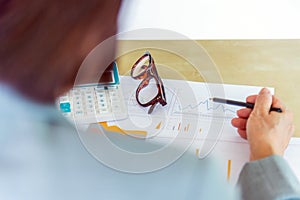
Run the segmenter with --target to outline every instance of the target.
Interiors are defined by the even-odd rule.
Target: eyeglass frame
[[[136,99],[139,105],[145,107],[151,106],[148,111],[148,115],[152,113],[157,103],[159,103],[163,106],[167,105],[166,98],[166,97],[163,83],[161,79],[158,74],[155,64],[154,60],[151,55],[150,52],[145,52],[144,55],[139,58],[132,67],[131,70],[131,77],[134,79],[138,80],[142,80],[142,82],[141,82],[136,90]],[[156,82],[156,85],[158,89],[158,93],[156,95],[153,99],[146,103],[141,103],[139,99],[139,94],[141,90],[147,87],[149,83],[152,78],[154,78]],[[135,69],[141,61],[147,57],[148,56],[149,58],[149,65],[144,65],[141,67],[145,67],[145,70],[141,73],[136,76],[132,75]]]

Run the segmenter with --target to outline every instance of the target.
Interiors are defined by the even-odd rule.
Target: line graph
[[[224,119],[225,118],[231,118],[235,115],[237,108],[232,106],[220,104],[212,102],[208,97],[207,99],[201,100],[200,100],[194,105],[189,104],[181,106],[183,105],[177,101],[175,102],[172,113],[175,114],[180,115],[184,114],[191,115],[195,115],[205,117],[211,117],[213,116],[217,118],[219,117]]]
[[[210,106],[209,102],[211,101],[208,99],[204,100],[206,101],[202,101],[197,104],[193,106],[194,105],[189,105],[182,108],[180,109],[184,110],[182,111],[190,109],[194,109],[202,105],[206,106],[206,110],[210,111],[211,110],[216,110],[220,109],[224,112],[230,112],[235,113],[235,110],[230,109],[232,108],[227,108],[225,105],[219,104],[216,105],[215,103],[212,104],[216,106]]]

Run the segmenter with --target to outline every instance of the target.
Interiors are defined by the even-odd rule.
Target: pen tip
[[[209,98],[209,100],[213,101],[214,98]]]

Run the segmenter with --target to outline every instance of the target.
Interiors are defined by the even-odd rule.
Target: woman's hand
[[[237,128],[239,135],[243,138],[248,140],[250,147],[250,160],[256,160],[264,158],[273,155],[283,155],[286,148],[294,132],[293,115],[290,111],[286,109],[282,102],[277,98],[273,96],[268,89],[263,88],[258,95],[250,96],[247,98],[247,102],[252,103],[256,103],[253,110],[246,108],[241,109],[237,111],[238,118],[232,119],[232,125]],[[273,107],[277,107],[282,109],[282,114],[274,111],[270,112],[271,105]]]

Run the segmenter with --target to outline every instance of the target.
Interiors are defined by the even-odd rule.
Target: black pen
[[[212,100],[214,102],[226,104],[238,106],[244,107],[252,109],[254,108],[254,103],[243,102],[232,100],[217,98],[210,98],[210,100]],[[281,113],[282,111],[282,109],[280,108],[272,107],[271,106],[270,111],[273,111]]]

